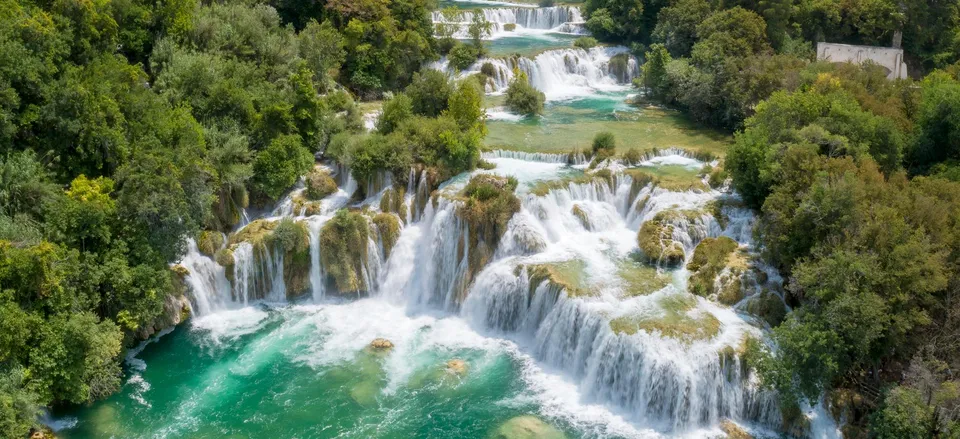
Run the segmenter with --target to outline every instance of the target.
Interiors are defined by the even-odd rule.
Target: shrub
[[[481,73],[488,77],[493,77],[497,76],[497,69],[495,65],[489,62],[485,62],[481,67]]]
[[[408,96],[402,93],[398,93],[384,103],[382,109],[381,113],[376,123],[376,129],[382,134],[388,134],[394,130],[405,120],[413,116],[413,106],[412,99]]]
[[[450,96],[453,92],[453,85],[448,75],[440,71],[431,69],[426,69],[415,74],[411,83],[404,92],[411,100],[412,109],[415,114],[430,117],[435,117],[440,115],[442,111],[446,109]]]
[[[500,238],[506,230],[508,223],[515,213],[520,210],[520,201],[514,194],[518,181],[512,177],[503,177],[486,174],[480,174],[473,177],[460,194],[467,199],[465,203],[457,212],[458,216],[469,225],[470,273],[477,273],[489,259],[492,255]]]
[[[273,200],[277,199],[303,175],[309,171],[314,162],[313,154],[303,146],[300,137],[296,135],[282,135],[273,140],[268,147],[258,154],[253,165],[254,173],[254,181],[258,189],[265,195]]]
[[[598,41],[594,38],[589,36],[583,36],[585,37],[580,37],[573,41],[573,45],[574,47],[586,50],[592,49],[598,45]]]
[[[616,141],[615,137],[612,133],[604,131],[596,134],[593,140],[592,147],[593,154],[597,154],[603,152],[612,153],[616,148]]]
[[[525,73],[517,71],[513,80],[510,84],[506,94],[506,105],[513,112],[529,116],[540,114],[543,112],[545,97],[544,93],[539,91],[529,84],[528,79]]]
[[[635,148],[631,148],[623,154],[623,161],[630,165],[635,165],[641,162],[643,157],[639,150]]]
[[[468,69],[478,58],[477,50],[473,46],[461,43],[453,47],[448,54],[448,59],[451,66],[458,71],[462,71]]]

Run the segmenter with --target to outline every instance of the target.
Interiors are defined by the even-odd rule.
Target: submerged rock
[[[468,365],[464,360],[460,359],[453,359],[446,362],[445,371],[446,373],[454,375],[461,377],[465,376],[468,370]]]
[[[493,439],[566,439],[566,435],[558,429],[546,423],[536,416],[530,415],[524,415],[510,419],[499,427],[490,438]]]

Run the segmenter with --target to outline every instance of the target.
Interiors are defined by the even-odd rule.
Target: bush
[[[528,79],[525,73],[517,71],[513,80],[510,84],[506,94],[506,104],[509,109],[516,113],[530,116],[540,114],[543,112],[545,97],[544,93],[539,91],[529,84]]]
[[[402,93],[398,93],[392,98],[385,102],[383,105],[381,113],[376,123],[376,129],[382,134],[388,134],[398,127],[400,123],[413,115],[413,106],[412,99],[408,96]]]
[[[473,177],[460,194],[467,199],[465,203],[457,212],[459,217],[469,224],[470,272],[477,273],[489,259],[492,255],[500,238],[506,230],[508,222],[521,207],[519,199],[513,194],[518,182],[513,176],[509,178],[486,174],[480,174]]]
[[[586,50],[592,49],[598,45],[598,41],[594,38],[589,36],[583,36],[585,37],[580,37],[574,40],[573,45],[574,47]]]
[[[448,54],[448,59],[451,67],[459,71],[467,70],[478,58],[478,53],[475,47],[461,43],[453,47]]]
[[[639,150],[632,148],[628,150],[623,154],[623,160],[626,164],[633,165],[637,165],[642,161],[643,157]]]
[[[496,66],[489,62],[485,62],[481,67],[481,73],[488,77],[493,77],[497,76],[497,70]]]
[[[415,74],[411,83],[404,92],[411,100],[412,109],[415,114],[430,117],[439,116],[447,107],[449,99],[453,92],[453,84],[448,75],[440,71],[431,69],[424,69],[423,71]]]
[[[256,158],[253,167],[255,175],[253,180],[259,190],[265,195],[274,200],[278,199],[285,191],[295,183],[300,176],[306,174],[311,168],[314,162],[313,154],[303,146],[300,137],[296,135],[282,135],[273,140],[268,147],[259,153]]]
[[[592,145],[592,150],[595,155],[602,152],[607,153],[613,153],[616,148],[616,141],[615,137],[612,133],[604,131],[595,135]]]

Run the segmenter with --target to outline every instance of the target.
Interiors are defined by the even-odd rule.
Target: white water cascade
[[[630,55],[629,50],[623,47],[598,47],[588,50],[571,48],[546,51],[534,57],[483,58],[459,75],[466,76],[480,73],[488,63],[493,67],[494,74],[488,76],[488,81],[485,87],[488,93],[498,94],[505,92],[513,78],[515,69],[525,73],[531,85],[545,93],[548,100],[558,100],[590,96],[600,92],[623,91],[629,84],[631,80],[639,75],[639,66],[635,58]],[[441,61],[434,68],[452,72],[445,61]]]
[[[588,34],[584,27],[584,21],[579,7],[571,6],[556,6],[539,8],[519,7],[480,9],[479,11],[491,25],[491,34],[489,38],[494,39],[533,31],[575,34]],[[457,11],[454,17],[445,16],[443,11],[434,11],[431,16],[433,21],[437,26],[449,25],[457,28],[452,37],[462,39],[470,38],[468,28],[474,17],[475,11]]]
[[[686,293],[686,269],[642,268],[672,280],[649,291],[634,291],[620,270],[632,261],[639,227],[665,211],[693,212],[671,218],[672,239],[682,244],[687,260],[702,238],[726,235],[749,247],[753,216],[743,208],[724,206],[724,226],[706,206],[720,197],[736,196],[713,190],[672,192],[616,171],[609,177],[556,181],[546,193],[531,193],[530,186],[545,178],[559,179],[572,170],[565,155],[533,155],[488,151],[483,157],[499,167],[475,173],[507,173],[518,176],[521,210],[510,220],[492,259],[478,273],[470,273],[469,225],[456,214],[463,202],[454,195],[464,186],[470,175],[457,176],[430,195],[426,171],[411,170],[405,201],[409,213],[388,259],[383,257],[382,244],[372,231],[362,275],[373,299],[408,309],[407,313],[442,313],[464,322],[479,333],[509,340],[538,362],[576,382],[582,402],[613,408],[631,423],[669,434],[710,429],[724,419],[771,429],[780,427],[780,414],[775,394],[758,388],[755,377],[736,350],[746,337],[763,338],[762,329],[732,308]],[[243,243],[233,247],[232,277],[212,259],[199,253],[192,241],[189,255],[181,262],[187,269],[196,315],[202,316],[264,300],[270,302],[286,301],[282,253],[256,255],[261,249]],[[679,299],[688,304],[691,318],[709,317],[717,322],[715,335],[687,340],[649,329],[627,334],[613,329],[613,319],[634,317],[655,318],[669,312],[663,301]],[[301,293],[322,304],[331,298],[324,284],[324,270],[320,258],[320,230],[333,215],[332,211],[304,218],[309,234],[310,262],[309,289]],[[534,265],[576,263],[587,295],[533,274]],[[703,163],[668,150],[644,158],[645,166]],[[366,208],[375,210],[378,203],[364,202]]]

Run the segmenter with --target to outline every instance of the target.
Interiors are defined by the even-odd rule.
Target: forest
[[[469,28],[471,40],[459,41],[429,18],[438,5],[434,0],[229,0],[214,2],[187,0],[0,0],[0,438],[23,438],[38,426],[42,408],[85,404],[109,396],[120,388],[124,351],[185,317],[183,276],[171,267],[185,255],[188,239],[209,231],[230,231],[240,222],[243,209],[275,204],[321,157],[348,166],[362,189],[380,171],[390,171],[403,185],[412,166],[430,169],[432,186],[480,165],[481,144],[486,132],[482,76],[458,80],[423,66],[444,57],[463,70],[484,55],[483,37],[490,25],[478,19]],[[750,353],[766,387],[778,390],[784,408],[827,397],[850,410],[844,433],[849,437],[904,438],[960,438],[960,209],[960,3],[941,0],[587,0],[579,4],[594,39],[579,39],[576,45],[625,44],[642,62],[642,75],[635,83],[649,102],[682,110],[698,123],[737,133],[722,166],[746,205],[759,213],[758,238],[764,257],[784,274],[789,314],[772,331],[776,349],[754,345]],[[818,41],[887,46],[899,32],[912,79],[888,81],[882,67],[817,63],[813,49]],[[508,104],[524,115],[542,113],[544,97],[519,74],[508,92]],[[361,105],[383,99],[382,113],[371,133],[364,128]]]

